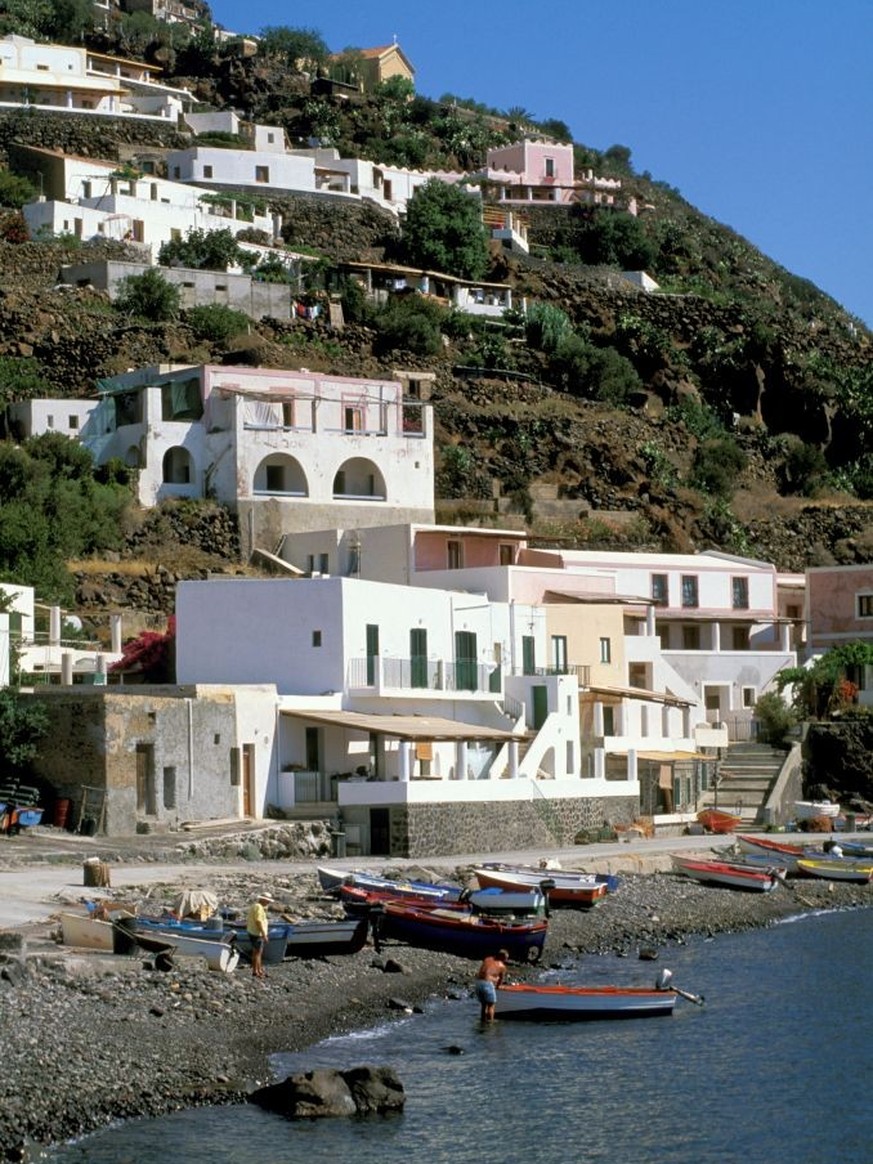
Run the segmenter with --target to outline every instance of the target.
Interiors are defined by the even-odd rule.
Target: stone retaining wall
[[[600,828],[606,819],[613,823],[630,823],[638,813],[638,800],[634,797],[615,797],[608,799],[595,798],[501,803],[411,805],[391,808],[390,856],[420,858],[474,852],[488,853],[541,846],[547,848],[570,844],[580,831]]]

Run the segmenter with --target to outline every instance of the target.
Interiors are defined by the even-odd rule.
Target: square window
[[[265,166],[255,166],[255,180],[259,183],[269,183],[270,179],[269,171],[269,167]]]
[[[682,627],[682,646],[684,650],[700,650],[700,630],[698,626],[694,625],[687,625]]]
[[[212,165],[208,165],[204,164],[203,169],[203,175],[204,179],[211,179],[213,176],[213,169]]]
[[[318,648],[322,646],[322,632],[320,629],[312,631],[312,645],[314,648]]]
[[[742,687],[742,704],[744,708],[751,708],[755,706],[756,700],[756,689],[753,687]]]
[[[873,618],[873,594],[859,594],[857,597],[857,616],[860,618]]]
[[[77,430],[79,427],[79,420],[77,415],[71,415],[68,420],[68,427],[73,430]]]

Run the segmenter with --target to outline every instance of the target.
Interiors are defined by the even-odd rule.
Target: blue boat
[[[383,877],[364,871],[351,871],[335,870],[320,866],[316,870],[322,890],[333,896],[339,896],[341,887],[345,885],[367,890],[390,890],[393,897],[423,898],[448,901],[458,900],[462,891],[459,886],[416,881],[398,880]]]

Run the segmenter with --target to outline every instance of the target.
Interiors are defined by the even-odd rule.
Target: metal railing
[[[451,661],[420,658],[399,658],[373,656],[349,660],[348,683],[350,688],[375,688],[410,691],[488,692],[499,696],[502,691],[502,674],[500,665],[493,663],[482,663],[472,660]]]

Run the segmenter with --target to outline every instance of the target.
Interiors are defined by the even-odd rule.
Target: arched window
[[[193,462],[189,451],[181,446],[176,446],[166,452],[163,459],[163,483],[168,484],[187,485],[192,483],[194,477]]]

